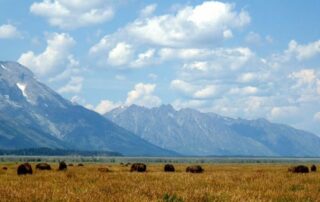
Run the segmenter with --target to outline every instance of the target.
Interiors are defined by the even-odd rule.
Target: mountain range
[[[120,153],[124,155],[145,156],[166,156],[177,155],[176,153],[163,149],[148,142],[136,135],[118,126],[100,115],[81,106],[72,103],[64,98],[37,80],[29,69],[15,62],[0,62],[0,149],[19,149],[43,147],[61,149],[72,149],[90,151],[110,151]]]
[[[138,135],[142,138],[160,147],[186,155],[207,156],[215,155],[216,156],[314,156],[320,156],[320,138],[314,134],[284,125],[272,123],[265,119],[249,120],[228,118],[212,113],[202,113],[193,109],[186,109],[176,110],[170,105],[163,105],[159,107],[149,109],[135,105],[128,107],[119,107],[106,114],[105,117],[122,127]]]
[[[147,108],[135,105],[117,108],[103,116],[95,112],[73,103],[65,99],[57,93],[36,79],[32,72],[27,68],[15,62],[0,62],[0,150],[10,153],[10,150],[29,151],[34,152],[32,148],[43,148],[48,148],[55,152],[67,151],[74,153],[81,151],[96,153],[113,154],[129,156],[175,156],[179,155],[198,156],[320,156],[320,138],[314,134],[284,125],[272,123],[264,119],[250,120],[229,118],[212,113],[203,113],[193,109],[184,109],[176,110],[170,105],[164,105],[153,108]]]

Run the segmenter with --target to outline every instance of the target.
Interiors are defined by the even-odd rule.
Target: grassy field
[[[298,174],[288,173],[287,168],[291,165],[279,164],[202,164],[205,172],[201,174],[194,174],[186,173],[185,169],[188,164],[175,164],[177,172],[173,173],[163,173],[163,164],[148,164],[147,173],[129,173],[130,167],[125,167],[118,164],[87,164],[83,167],[68,167],[68,171],[57,171],[58,163],[50,163],[54,170],[50,171],[36,171],[34,168],[34,174],[27,176],[17,176],[16,171],[18,164],[14,163],[1,163],[0,178],[0,201],[120,201],[206,201],[320,201],[320,172],[305,174]],[[107,167],[111,172],[99,172],[97,168]],[[8,166],[8,171],[2,170],[2,166]]]

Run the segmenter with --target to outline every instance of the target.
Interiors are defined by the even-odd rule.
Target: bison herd
[[[28,163],[24,163],[24,164],[19,165],[17,170],[17,174],[20,175],[33,174],[32,166]],[[39,170],[52,170],[50,165],[46,163],[40,163],[36,165],[36,169]],[[59,169],[57,170],[65,170],[67,169],[67,165],[63,161],[59,163]]]
[[[309,171],[314,172],[318,171],[316,165],[312,165],[310,168],[304,165],[299,165],[288,168],[288,171],[294,173],[309,173]],[[17,169],[17,173],[18,175],[22,175],[33,174],[32,166],[28,163],[24,163],[20,165],[19,165]],[[129,163],[125,165],[125,164],[121,163],[120,165],[125,166],[131,165],[130,172],[146,172],[147,168],[146,164],[140,163],[135,163],[131,164]],[[188,173],[200,173],[204,172],[204,169],[199,165],[191,165],[193,166],[188,166],[185,171]],[[38,163],[35,168],[38,170],[52,170],[51,166],[49,164],[45,163]],[[176,172],[175,167],[171,164],[165,164],[163,168],[164,173],[165,172]],[[64,161],[60,161],[59,164],[58,170],[61,171],[67,170],[67,165]],[[111,171],[107,168],[98,168],[98,171],[103,172],[109,172]],[[83,167],[81,166],[85,166],[79,162],[78,166]],[[8,168],[3,166],[3,170],[7,170]],[[73,164],[68,164],[68,166],[73,166]]]
[[[29,163],[25,163],[20,165],[19,165],[17,170],[17,174],[20,175],[32,174],[33,172],[32,167]],[[146,172],[147,168],[146,164],[140,163],[136,163],[130,164],[130,163],[126,165],[131,165],[130,172]],[[202,173],[204,170],[201,166],[197,165],[193,165],[195,166],[190,166],[186,168],[186,172],[195,173]],[[38,163],[40,164],[36,164],[36,169],[39,170],[52,170],[51,166],[49,164],[45,163]],[[171,164],[165,164],[164,167],[164,172],[175,172],[175,167]],[[59,163],[58,171],[62,171],[67,170],[67,164],[63,161]],[[111,171],[107,168],[98,168],[98,171],[103,172],[109,172]],[[78,164],[78,166],[85,166],[82,164]],[[69,164],[68,166],[73,166],[73,164]],[[122,162],[120,165],[124,165]]]
[[[145,164],[139,163],[136,163],[132,164],[130,171],[133,172],[146,172],[147,166]],[[199,165],[194,165],[186,168],[186,172],[193,173],[201,173],[205,170]],[[168,164],[164,165],[164,172],[175,172],[175,167],[171,164]]]

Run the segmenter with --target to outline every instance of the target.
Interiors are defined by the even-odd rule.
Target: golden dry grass
[[[177,172],[173,173],[163,173],[163,164],[148,164],[148,173],[130,173],[128,167],[112,164],[87,164],[83,167],[68,167],[68,171],[62,172],[57,171],[58,164],[51,163],[54,169],[53,171],[34,171],[34,174],[30,176],[16,176],[16,164],[0,164],[1,168],[6,165],[9,169],[6,171],[0,170],[0,201],[119,201],[171,201],[205,201],[320,201],[320,172],[305,174],[294,174],[286,172],[289,165],[284,165],[272,164],[268,165],[252,164],[210,164],[203,165],[205,172],[201,174],[195,174],[185,173],[186,164],[181,164],[175,165]],[[99,172],[97,168],[106,167],[112,172]]]

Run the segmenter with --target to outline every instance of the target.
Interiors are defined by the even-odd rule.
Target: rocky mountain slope
[[[120,127],[96,113],[78,105],[73,104],[46,86],[35,79],[33,73],[23,66],[14,62],[0,62],[0,149],[15,149],[39,147],[60,148],[64,148],[90,151],[108,151],[117,152],[126,155],[133,155],[160,156],[175,155],[175,153],[161,148],[150,143],[142,139],[136,135]]]

